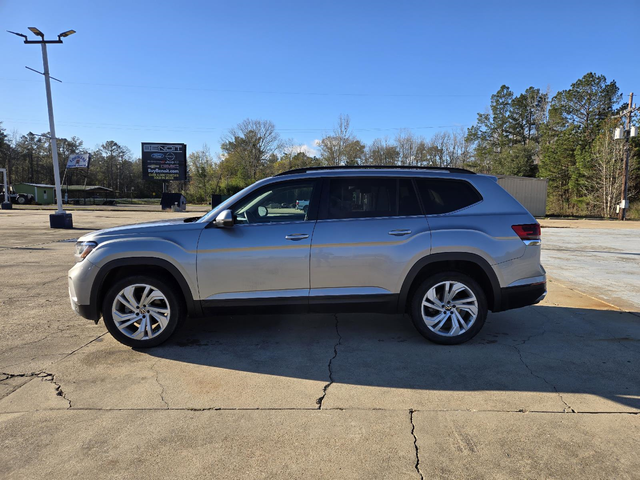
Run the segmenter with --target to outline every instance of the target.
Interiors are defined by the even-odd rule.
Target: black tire
[[[481,329],[485,323],[488,310],[486,296],[483,290],[477,282],[472,278],[462,273],[451,271],[436,274],[426,279],[416,290],[411,300],[411,313],[412,321],[419,333],[427,339],[437,344],[452,345],[464,343],[474,337]],[[453,336],[445,336],[432,331],[427,325],[422,317],[423,301],[428,291],[434,286],[447,281],[458,282],[465,286],[475,295],[478,307],[478,311],[477,316],[473,324],[463,333]]]
[[[308,211],[309,206],[307,205],[306,204],[303,208],[303,212],[306,214]]]
[[[163,279],[144,275],[135,275],[124,278],[118,281],[111,286],[104,297],[102,308],[103,319],[106,327],[113,337],[121,343],[128,346],[141,349],[155,347],[167,341],[184,321],[186,314],[186,309],[182,298],[175,293],[175,287]],[[167,324],[163,331],[149,339],[141,340],[135,339],[126,335],[119,330],[113,318],[112,309],[116,297],[125,287],[142,284],[151,286],[160,291],[164,296],[169,306],[170,312],[169,319]]]
[[[22,205],[27,203],[26,198],[23,196],[18,196],[17,199],[17,203]]]

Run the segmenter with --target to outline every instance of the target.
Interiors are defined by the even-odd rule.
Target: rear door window
[[[458,180],[434,178],[424,179],[416,179],[416,183],[427,215],[443,214],[459,210],[474,204],[482,200],[481,196],[473,186],[464,180]]]
[[[328,180],[329,185],[323,217],[327,219],[346,219],[405,216],[422,215],[420,205],[411,179],[365,177],[367,178],[332,178]]]

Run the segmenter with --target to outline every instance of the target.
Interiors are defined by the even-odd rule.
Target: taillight
[[[541,229],[539,223],[534,223],[536,224],[514,225],[513,224],[512,228],[517,235],[528,245],[539,245],[541,237]]]

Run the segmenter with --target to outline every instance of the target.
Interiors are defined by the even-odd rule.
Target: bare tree
[[[353,134],[350,127],[350,116],[341,114],[338,119],[338,123],[331,135],[325,135],[319,142],[320,155],[323,161],[326,165],[333,166],[345,165],[364,152],[364,148],[360,150],[350,144],[358,141]]]
[[[618,203],[621,196],[623,171],[624,142],[616,142],[610,129],[606,129],[595,139],[591,152],[590,174],[586,183],[588,198],[596,213],[604,217],[612,217],[615,213],[615,207]],[[632,165],[629,170],[633,171]]]
[[[409,130],[404,129],[399,131],[395,139],[398,152],[398,160],[400,165],[417,165],[417,153],[422,139],[416,136]]]
[[[397,146],[391,142],[386,137],[383,139],[375,139],[367,149],[366,163],[370,165],[398,165],[399,154]]]
[[[234,155],[244,168],[249,177],[252,182],[256,180],[258,175],[258,171],[268,163],[269,159],[283,148],[284,144],[272,121],[265,120],[245,119],[223,136],[221,148],[227,156]]]

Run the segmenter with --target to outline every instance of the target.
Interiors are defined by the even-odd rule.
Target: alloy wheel
[[[165,329],[169,322],[171,312],[168,300],[162,292],[153,286],[145,284],[134,284],[124,288],[115,297],[112,307],[112,318],[118,330],[128,337],[137,340],[148,340],[158,336]]]
[[[442,336],[451,337],[460,335],[468,331],[474,323],[478,315],[478,300],[470,288],[461,282],[453,281],[443,281],[431,287],[424,296],[421,308],[422,318],[426,326],[435,333]]]

